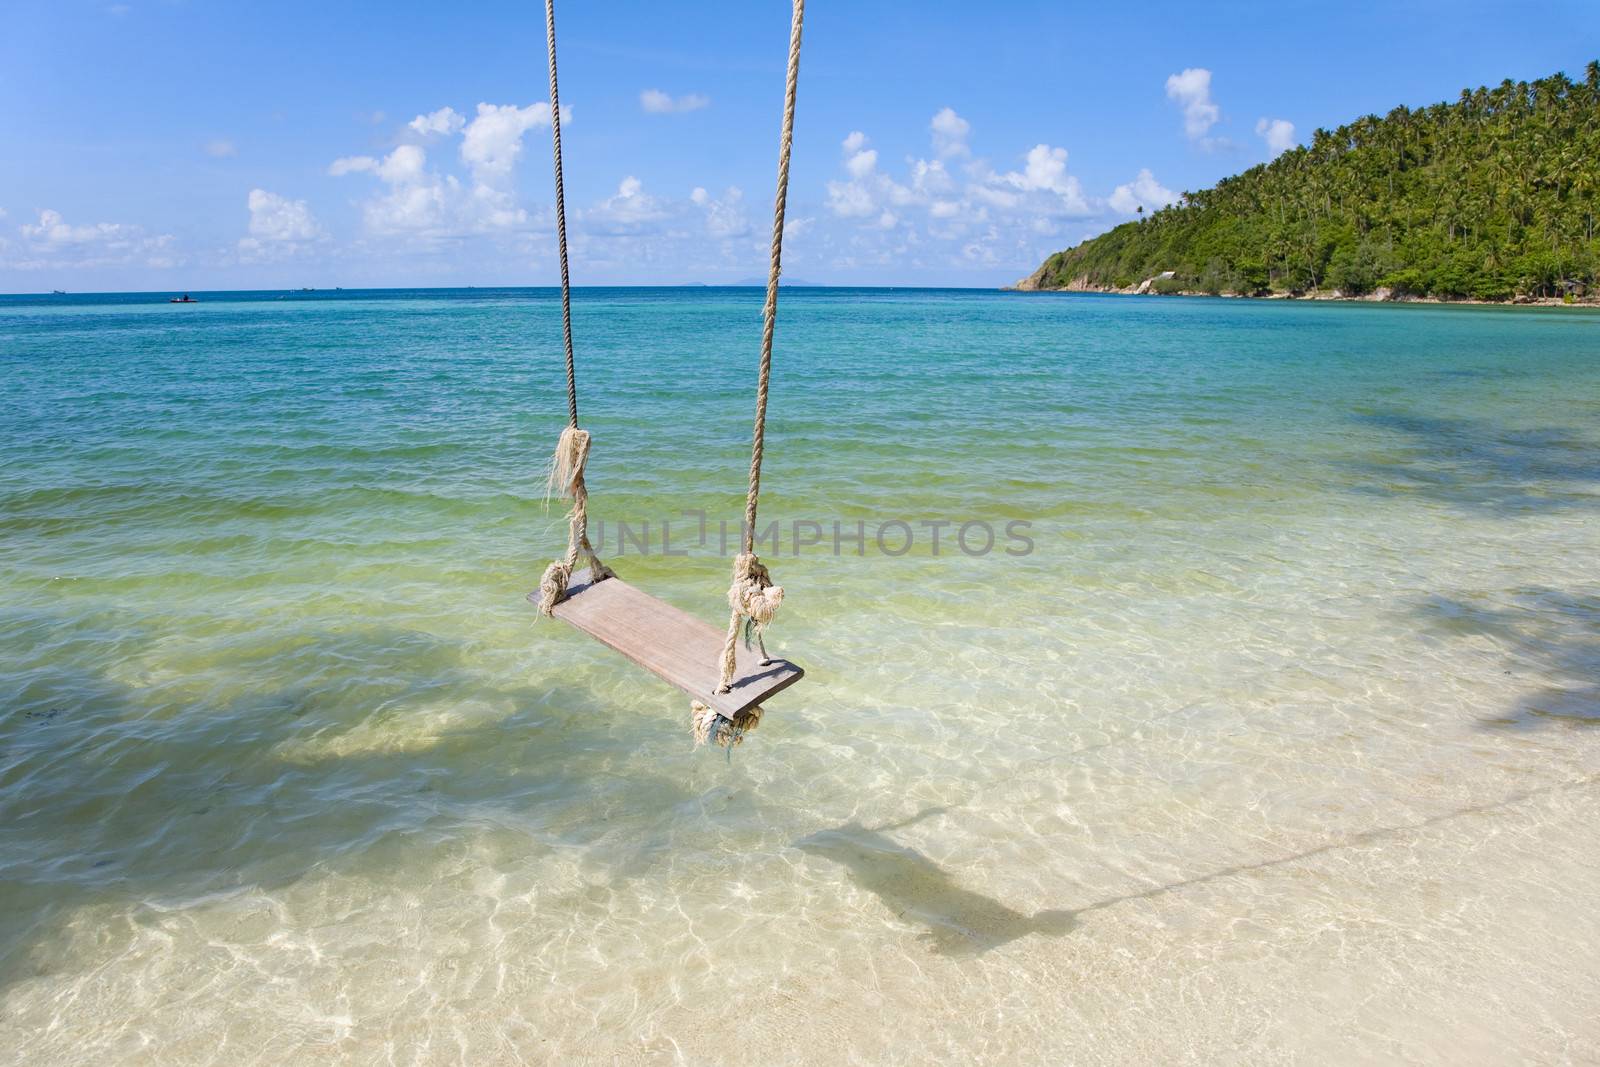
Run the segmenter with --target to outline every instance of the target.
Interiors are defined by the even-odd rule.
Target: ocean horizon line
[[[352,286],[262,287],[237,289],[177,288],[114,290],[61,290],[0,293],[0,299],[60,296],[147,296],[245,294],[307,294],[396,292],[529,291],[560,292],[559,283],[534,285],[510,284],[481,284],[446,286]],[[780,288],[789,289],[995,292],[1008,290],[1003,286],[946,285],[882,285],[806,283],[784,283]],[[765,283],[620,283],[616,284],[573,284],[571,291],[634,289],[669,290],[698,289],[765,289]]]

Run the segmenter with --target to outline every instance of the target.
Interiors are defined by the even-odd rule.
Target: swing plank
[[[716,693],[725,634],[700,619],[647,594],[615,577],[594,583],[587,568],[571,575],[567,598],[555,607],[554,616],[605,644],[652,673],[730,718],[793,684],[803,676],[802,668],[777,657],[763,666],[758,651],[738,645],[737,670],[729,693]],[[528,594],[528,600],[538,603],[538,591]]]

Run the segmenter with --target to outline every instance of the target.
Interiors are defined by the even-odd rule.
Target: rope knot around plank
[[[736,555],[728,597],[731,617],[724,646],[717,693],[729,693],[737,670],[737,653],[740,630],[744,632],[745,647],[749,648],[753,637],[759,650],[761,666],[772,663],[765,649],[763,637],[766,626],[772,621],[784,598],[784,589],[772,583],[769,570],[752,551]],[[744,736],[758,726],[763,713],[761,706],[752,706],[728,718],[699,700],[691,702],[691,731],[697,747],[709,743],[728,749],[741,744]]]
[[[772,583],[769,570],[753,552],[743,552],[735,557],[732,580],[727,597],[732,614],[721,666],[719,692],[728,692],[736,669],[736,648],[741,627],[747,649],[753,637],[759,646],[763,665],[769,662],[763,640],[765,629],[772,621],[784,598],[784,588]]]

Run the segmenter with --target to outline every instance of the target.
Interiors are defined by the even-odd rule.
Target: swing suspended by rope
[[[697,744],[737,745],[760,722],[762,701],[798,681],[804,672],[791,662],[767,656],[763,634],[784,597],[753,550],[762,463],[804,5],[804,0],[794,0],[750,468],[740,554],[735,558],[729,595],[730,619],[726,633],[621,581],[599,558],[588,536],[584,469],[591,443],[589,432],[579,427],[571,322],[553,0],[546,0],[556,217],[560,268],[568,417],[551,464],[548,489],[572,500],[567,553],[546,569],[539,590],[528,595],[544,615],[560,619],[615,650],[693,697],[691,727]]]

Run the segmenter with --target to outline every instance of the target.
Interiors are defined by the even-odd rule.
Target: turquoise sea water
[[[0,1050],[27,1062],[502,1062],[596,1058],[747,1062],[1551,1060],[1599,1058],[1600,919],[1590,906],[1600,851],[1600,317],[1591,312],[932,291],[784,290],[761,512],[782,538],[765,556],[789,594],[770,644],[808,669],[731,761],[689,745],[686,698],[535,611],[523,599],[565,537],[559,509],[542,509],[542,467],[565,419],[557,296],[544,289],[205,295],[189,307],[150,297],[0,297]],[[716,542],[742,506],[762,294],[756,289],[594,289],[574,297],[582,421],[592,432],[591,513],[608,524],[601,552],[627,579],[720,625],[729,564]]]

